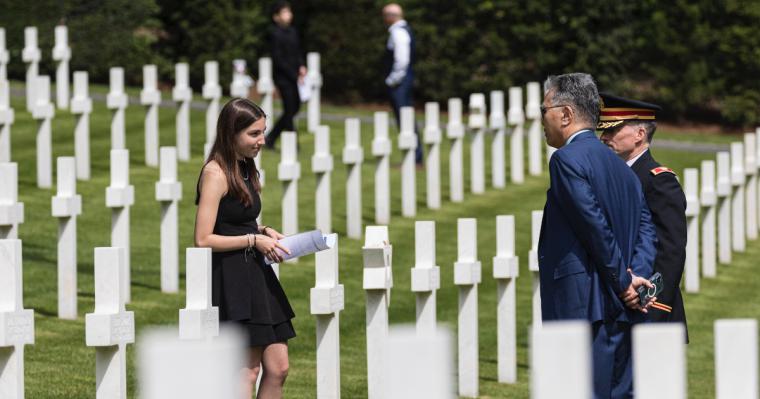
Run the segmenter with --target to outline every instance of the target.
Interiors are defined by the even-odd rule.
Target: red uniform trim
[[[671,173],[675,175],[676,173],[671,169],[666,167],[660,166],[661,167],[657,167],[650,170],[650,174],[651,173],[656,176],[657,175],[664,172]]]

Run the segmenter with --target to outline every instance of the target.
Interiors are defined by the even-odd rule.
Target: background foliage
[[[417,37],[418,51],[416,101],[440,101],[478,91],[487,91],[544,79],[547,75],[573,71],[592,72],[603,89],[656,102],[665,106],[665,116],[671,120],[706,121],[749,126],[759,122],[760,89],[751,78],[760,75],[760,38],[755,27],[760,17],[760,2],[733,0],[666,1],[646,0],[636,2],[531,0],[478,1],[474,0],[409,0],[401,2]],[[68,23],[73,51],[72,69],[88,69],[92,81],[106,83],[108,66],[119,65],[126,67],[131,84],[139,83],[143,63],[158,63],[165,82],[171,83],[173,62],[190,61],[193,86],[202,86],[204,60],[216,59],[222,64],[221,83],[229,85],[231,59],[245,57],[254,76],[258,57],[268,54],[269,2],[259,0],[202,1],[198,0],[45,0],[33,1],[9,0],[0,14],[0,26],[5,26],[12,55],[10,77],[22,79],[24,66],[20,61],[24,25],[38,25],[43,56],[43,74],[54,70],[50,58],[55,23]],[[378,0],[294,0],[295,24],[302,36],[304,50],[321,52],[325,99],[337,103],[385,101],[379,62],[387,35],[378,11],[385,2]]]

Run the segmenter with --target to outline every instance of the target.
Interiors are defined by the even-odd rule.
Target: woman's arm
[[[227,184],[226,177],[217,163],[213,161],[207,164],[204,168],[200,178],[200,197],[196,217],[194,241],[196,247],[209,247],[216,252],[220,252],[243,249],[249,247],[249,241],[253,242],[254,237],[249,237],[245,235],[235,236],[226,236],[218,235],[213,233],[220,201],[227,191]]]
[[[217,163],[213,161],[206,165],[200,178],[200,194],[195,229],[195,247],[209,247],[215,252],[222,252],[242,249],[253,246],[264,255],[275,262],[282,262],[282,257],[274,248],[278,248],[287,253],[291,252],[275,239],[263,234],[251,234],[236,236],[225,236],[214,234],[213,232],[220,201],[227,191],[227,182],[226,177]],[[270,227],[269,231],[273,231]]]

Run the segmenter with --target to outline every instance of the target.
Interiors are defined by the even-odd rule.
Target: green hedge
[[[760,122],[758,107],[760,89],[753,78],[760,75],[760,39],[756,26],[760,18],[760,3],[731,0],[660,1],[644,0],[638,2],[529,0],[478,1],[472,0],[410,0],[402,3],[417,37],[418,50],[416,99],[419,103],[492,90],[544,79],[547,75],[582,70],[594,75],[603,89],[659,103],[665,107],[664,117],[674,120],[705,121],[748,126]],[[0,15],[0,26],[5,26],[12,51],[11,77],[23,78],[23,66],[20,62],[24,26],[34,24],[40,28],[40,43],[43,49],[43,73],[53,72],[49,54],[53,39],[53,26],[61,20],[69,25],[73,52],[72,69],[88,69],[93,81],[107,83],[107,68],[113,64],[126,67],[130,83],[139,83],[141,65],[149,62],[158,63],[163,80],[171,84],[173,63],[184,60],[191,64],[191,83],[199,90],[203,77],[203,61],[214,59],[220,61],[222,85],[229,84],[231,59],[246,58],[254,75],[259,57],[267,54],[268,3],[260,0],[208,1],[196,0],[90,0],[32,1],[11,0]],[[324,98],[337,103],[386,101],[379,63],[387,36],[379,11],[385,2],[377,0],[293,0],[297,27],[303,35],[304,50],[321,52],[324,79]]]

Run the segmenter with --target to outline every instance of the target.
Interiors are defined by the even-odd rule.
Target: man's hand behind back
[[[649,299],[645,306],[641,306],[638,291],[638,287],[645,286],[649,288],[655,287],[648,279],[634,275],[630,269],[627,270],[631,275],[632,281],[628,288],[623,292],[619,296],[630,310],[637,310],[647,314],[650,305],[658,299],[654,297]]]

